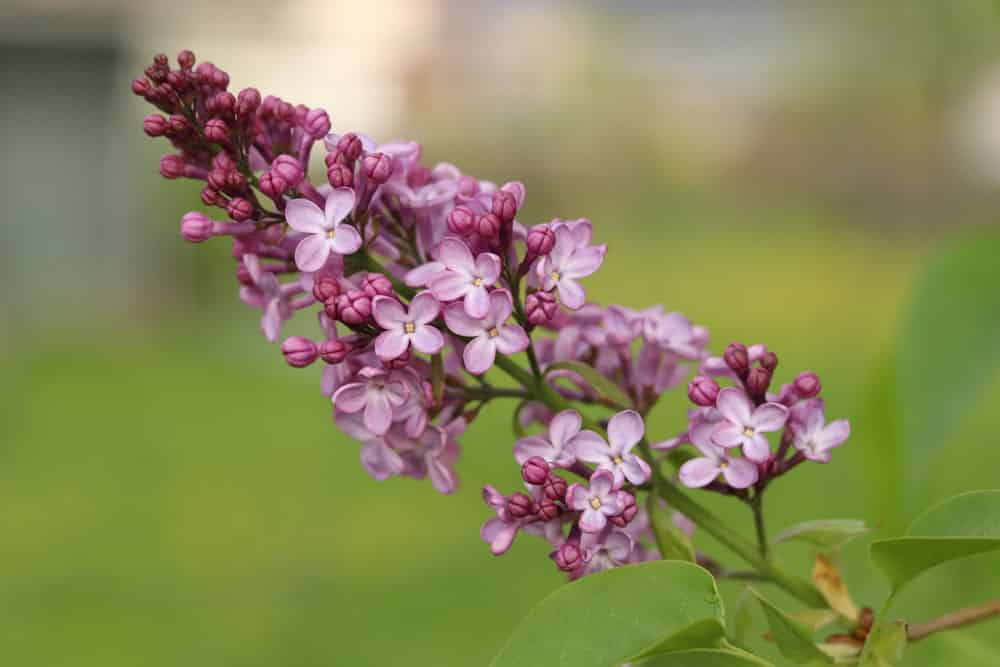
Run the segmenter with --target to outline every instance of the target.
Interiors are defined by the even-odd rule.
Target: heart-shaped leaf
[[[618,568],[587,576],[558,589],[543,600],[526,615],[491,664],[495,667],[522,667],[526,665],[546,665],[550,667],[579,667],[583,665],[615,665],[692,626],[696,621],[711,620],[723,623],[723,606],[713,577],[700,566],[681,561],[654,561]]]
[[[780,532],[773,540],[774,545],[787,541],[802,541],[826,550],[839,547],[854,538],[865,533],[869,530],[864,521],[847,519],[825,519],[806,522],[794,525]]]
[[[831,664],[830,658],[819,649],[813,640],[811,629],[802,623],[790,617],[754,591],[756,596],[765,614],[771,634],[783,656],[798,664]]]
[[[633,663],[635,667],[774,667],[769,662],[744,651],[732,649],[697,649],[656,655],[636,663]]]
[[[893,595],[922,572],[945,562],[977,554],[1000,549],[1000,491],[993,490],[964,493],[951,498],[932,508],[914,520],[903,537],[872,542],[870,553],[872,562],[889,580]]]

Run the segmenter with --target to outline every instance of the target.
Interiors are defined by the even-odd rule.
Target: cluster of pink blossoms
[[[588,303],[582,281],[600,269],[607,247],[594,243],[589,219],[556,220],[527,227],[517,220],[526,192],[518,181],[497,185],[462,173],[452,164],[422,165],[420,144],[410,142],[379,143],[360,133],[333,134],[328,114],[247,88],[233,95],[226,72],[183,51],[175,68],[160,54],[131,88],[162,112],[144,118],[145,133],[168,139],[175,150],[159,161],[162,176],[203,180],[202,204],[222,210],[221,220],[194,210],[180,220],[181,236],[196,244],[217,236],[230,236],[242,301],[261,311],[260,326],[268,341],[278,341],[284,322],[305,309],[318,319],[316,337],[286,337],[280,347],[289,365],[300,368],[322,363],[321,392],[331,398],[336,425],[361,443],[360,461],[377,481],[398,475],[427,480],[442,494],[456,490],[460,437],[485,403],[505,397],[521,398],[516,417],[522,430],[538,426],[542,433],[519,438],[512,450],[527,488],[507,496],[488,486],[484,501],[497,513],[480,531],[495,555],[507,551],[519,530],[550,541],[555,564],[573,577],[625,563],[659,557],[644,509],[636,505],[636,491],[647,491],[659,462],[652,452],[692,444],[698,453],[679,468],[680,483],[736,495],[756,491],[803,460],[828,461],[830,450],[847,438],[847,422],[825,423],[818,378],[805,373],[775,395],[767,393],[778,358],[761,347],[730,346],[722,358],[708,356],[706,329],[658,306],[642,310]],[[696,406],[682,435],[647,446],[643,418],[666,391],[683,384],[694,367],[701,372],[687,387]],[[573,404],[613,409],[616,414],[590,428]],[[495,366],[520,382],[522,389],[496,388],[482,376]],[[319,184],[309,174],[314,149],[324,152],[325,176]],[[614,386],[627,402],[609,399],[592,373]],[[776,453],[763,434],[782,431]],[[530,370],[508,358],[525,353]],[[728,378],[734,386],[722,389],[712,377]],[[678,514],[676,523],[689,533],[691,526]],[[578,479],[571,484],[558,471]]]

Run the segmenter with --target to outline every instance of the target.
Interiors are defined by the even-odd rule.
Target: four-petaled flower
[[[575,445],[584,440],[593,439],[603,443],[598,435],[590,431],[581,431],[582,417],[576,410],[568,409],[557,413],[549,423],[547,437],[537,435],[520,438],[514,445],[514,456],[520,466],[531,457],[540,457],[553,466],[567,468],[576,461]]]
[[[758,481],[758,466],[746,458],[733,457],[729,456],[726,449],[714,443],[711,438],[716,425],[704,422],[693,427],[689,433],[690,442],[704,455],[689,460],[680,467],[678,474],[680,480],[686,487],[699,488],[711,484],[721,473],[729,486],[739,489],[748,488]]]
[[[766,403],[754,409],[750,400],[742,390],[732,387],[721,390],[717,399],[717,408],[723,419],[715,428],[711,439],[717,444],[726,448],[741,446],[744,456],[757,463],[765,462],[770,457],[770,445],[763,433],[776,431],[782,428],[787,420],[788,410],[785,406],[774,403]]]
[[[489,308],[484,318],[476,319],[469,316],[462,304],[452,304],[445,309],[444,316],[448,328],[458,335],[473,338],[466,345],[463,351],[463,362],[467,371],[476,375],[484,373],[493,365],[497,352],[508,355],[514,354],[524,351],[530,343],[527,335],[519,325],[504,324],[513,311],[511,296],[506,290],[497,290],[489,294]]]
[[[376,435],[381,436],[388,432],[393,420],[393,407],[398,408],[404,404],[409,394],[409,390],[404,382],[380,369],[366,367],[357,372],[360,380],[340,387],[332,396],[332,401],[335,407],[342,412],[351,413],[363,411],[363,422],[366,428]]]
[[[566,502],[571,509],[582,511],[579,521],[579,527],[583,532],[601,532],[607,523],[607,517],[621,514],[622,508],[613,473],[605,469],[599,469],[590,477],[589,487],[581,484],[572,484],[567,491]]]
[[[831,457],[830,451],[843,443],[850,436],[850,426],[847,420],[841,419],[826,424],[822,401],[809,402],[800,420],[796,419],[790,423],[794,438],[794,446],[808,459],[822,463],[828,463]]]
[[[588,462],[598,464],[598,468],[609,471],[613,474],[616,487],[620,487],[626,479],[633,484],[639,485],[645,483],[651,475],[651,469],[645,460],[630,452],[644,436],[644,424],[640,415],[632,410],[625,410],[614,415],[607,424],[608,442],[599,437],[585,438],[575,446],[575,452],[578,459]]]
[[[567,307],[574,310],[581,308],[585,302],[585,291],[577,280],[595,273],[602,264],[606,249],[603,245],[599,246],[579,245],[578,240],[567,226],[561,225],[555,228],[556,241],[551,252],[536,264],[536,274],[544,290],[551,291],[557,288],[560,301]]]
[[[341,255],[348,255],[357,251],[362,245],[362,239],[357,230],[349,224],[340,224],[352,212],[355,205],[355,195],[353,190],[348,188],[334,188],[326,198],[324,211],[307,198],[298,198],[288,201],[285,212],[287,222],[293,230],[307,235],[297,245],[295,251],[295,262],[299,269],[306,272],[315,272],[324,266],[331,252]]]
[[[408,309],[393,298],[379,295],[373,300],[372,314],[376,322],[384,331],[375,339],[374,348],[378,357],[384,361],[388,361],[398,358],[412,345],[417,351],[429,354],[435,354],[441,350],[444,344],[444,339],[440,331],[431,324],[440,312],[440,303],[430,292],[422,292],[413,297]]]
[[[452,301],[463,299],[465,313],[471,318],[481,318],[486,316],[490,306],[488,289],[499,279],[501,268],[501,259],[493,253],[482,253],[474,258],[467,245],[461,240],[449,237],[442,241],[438,250],[438,257],[443,269],[430,281],[429,287],[436,297],[442,301]]]
[[[264,270],[260,265],[259,259],[256,255],[248,254],[243,256],[243,261],[253,282],[253,286],[243,286],[240,291],[240,298],[249,305],[260,308],[263,312],[260,323],[261,329],[268,341],[274,342],[280,334],[282,323],[290,319],[292,314],[289,297],[298,287],[291,283],[282,285],[272,272]]]

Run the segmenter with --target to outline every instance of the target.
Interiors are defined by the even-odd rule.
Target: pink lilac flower
[[[537,457],[554,466],[564,468],[571,466],[576,460],[576,447],[579,443],[590,440],[604,444],[599,435],[590,431],[581,431],[582,417],[576,410],[568,409],[557,413],[549,423],[547,437],[537,435],[520,438],[514,445],[514,458],[521,466],[530,458]]]
[[[447,459],[447,434],[440,426],[428,425],[418,437],[409,437],[404,434],[397,434],[395,428],[389,432],[387,439],[400,454],[406,464],[406,473],[418,478],[427,476],[436,490],[444,494],[451,494],[457,489],[458,483],[455,473]]]
[[[435,354],[441,350],[444,344],[444,339],[440,331],[431,324],[440,312],[440,303],[430,292],[422,292],[413,297],[408,310],[392,297],[376,296],[372,304],[372,314],[376,322],[384,331],[375,339],[374,348],[380,359],[387,361],[395,359],[403,354],[411,346],[418,351],[427,354]]]
[[[571,485],[567,491],[566,502],[571,509],[582,511],[578,524],[581,530],[585,532],[595,533],[602,531],[607,523],[607,517],[619,514],[622,510],[613,472],[604,469],[599,469],[591,476],[588,487],[578,483]]]
[[[332,401],[338,410],[348,413],[356,413],[363,410],[363,418],[365,427],[376,435],[382,436],[388,431],[393,420],[393,408],[402,406],[410,394],[406,384],[391,374],[377,368],[367,367],[358,372],[359,381],[347,384],[341,387],[333,394]]]
[[[514,354],[524,351],[531,342],[521,327],[505,323],[513,311],[511,295],[505,290],[497,290],[489,294],[489,308],[483,319],[475,319],[468,315],[462,304],[452,304],[445,309],[444,316],[448,328],[458,335],[473,338],[466,345],[463,352],[463,362],[467,371],[476,375],[484,373],[493,365],[497,352],[508,355]]]
[[[690,440],[703,456],[690,459],[681,466],[678,472],[679,479],[686,486],[693,488],[704,487],[713,481],[721,474],[731,487],[739,489],[748,488],[757,482],[759,473],[756,465],[748,459],[729,456],[726,449],[715,444],[711,439],[715,427],[710,423],[702,423],[690,430]]]
[[[584,551],[584,559],[585,563],[580,575],[590,574],[614,568],[628,563],[633,552],[634,544],[633,540],[627,533],[617,530],[613,530],[600,540],[592,533],[584,533],[581,537],[580,544]]]
[[[509,549],[524,520],[511,517],[506,508],[507,500],[497,489],[491,486],[484,486],[483,491],[483,500],[496,511],[497,516],[486,521],[481,528],[480,535],[483,540],[490,544],[491,552],[495,555],[501,555]]]
[[[575,450],[577,458],[584,461],[597,464],[599,469],[609,471],[613,474],[615,487],[620,487],[626,479],[633,484],[639,485],[645,483],[651,475],[651,470],[647,462],[630,451],[643,439],[645,428],[641,416],[633,410],[626,410],[613,415],[608,424],[608,443],[600,438],[587,438],[576,444]]]
[[[283,286],[271,272],[261,270],[257,255],[244,255],[243,261],[249,272],[253,285],[242,287],[240,291],[241,299],[249,305],[262,309],[263,313],[260,322],[261,329],[268,341],[273,342],[277,340],[283,322],[291,318],[292,310],[288,297],[289,290],[296,286]]]
[[[850,436],[850,426],[847,420],[841,419],[826,424],[822,401],[816,399],[798,404],[795,410],[795,418],[791,423],[795,446],[807,459],[822,463],[830,462],[831,450],[841,445]]]
[[[331,253],[346,255],[356,252],[362,245],[361,236],[353,226],[342,222],[352,212],[355,205],[354,191],[348,188],[335,188],[328,194],[323,211],[310,200],[303,198],[293,199],[287,203],[285,213],[287,222],[292,229],[306,235],[297,245],[295,251],[295,261],[300,270],[308,272],[316,271],[323,267]]]
[[[536,265],[536,275],[543,288],[547,291],[557,290],[561,303],[571,309],[579,309],[584,305],[586,297],[585,291],[578,280],[596,272],[602,264],[606,250],[605,246],[578,245],[578,240],[569,228],[563,225],[555,227],[556,242],[549,254],[541,258]]]
[[[453,238],[445,238],[441,243],[438,250],[438,258],[443,269],[429,282],[429,287],[437,298],[443,301],[453,301],[463,299],[465,312],[470,318],[484,318],[489,310],[489,293],[487,288],[492,286],[500,276],[501,266],[501,259],[493,253],[482,253],[474,258],[468,247],[463,241]]]
[[[720,391],[717,403],[717,408],[724,419],[715,428],[712,439],[716,444],[727,448],[741,446],[744,456],[753,461],[759,463],[766,461],[770,455],[770,445],[763,433],[776,431],[784,427],[788,414],[788,409],[784,406],[774,403],[765,403],[755,409],[750,400],[742,390],[729,387]]]
[[[338,426],[349,436],[361,442],[360,458],[362,465],[371,477],[377,481],[384,481],[389,478],[402,473],[405,466],[403,459],[386,441],[384,437],[377,435],[367,428],[361,415],[356,413],[352,414],[338,411],[335,415],[335,420]]]

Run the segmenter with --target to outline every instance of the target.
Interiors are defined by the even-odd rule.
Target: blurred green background
[[[603,269],[586,283],[592,299],[638,306],[660,302],[710,327],[715,352],[731,341],[766,342],[780,357],[783,382],[806,368],[821,375],[830,416],[852,418],[857,433],[827,466],[805,466],[767,494],[771,530],[810,518],[866,518],[885,536],[929,503],[961,490],[996,487],[999,384],[993,379],[912,496],[898,503],[886,491],[901,454],[882,443],[867,404],[873,370],[893,351],[917,279],[938,246],[965,235],[996,241],[995,205],[1000,168],[1000,65],[997,21],[990,2],[884,3],[873,9],[777,3],[623,3],[397,1],[249,3],[239,14],[223,3],[8,2],[0,8],[4,221],[0,231],[0,365],[0,661],[20,665],[485,665],[522,614],[562,580],[538,540],[520,538],[511,553],[494,559],[477,534],[488,513],[478,494],[486,482],[513,489],[518,473],[510,458],[509,414],[501,403],[487,409],[464,438],[460,493],[446,498],[409,479],[375,483],[360,469],[357,445],[334,430],[315,368],[294,372],[257,332],[257,314],[236,304],[232,265],[224,242],[194,248],[177,237],[177,219],[198,203],[194,184],[160,181],[155,164],[166,146],[141,135],[143,108],[127,87],[153,52],[188,48],[228,70],[236,88],[249,85],[331,111],[335,127],[424,140],[427,162],[446,159],[483,178],[526,181],[528,197],[523,223],[586,215],[610,250]],[[937,569],[902,596],[898,612],[917,621],[1000,593],[995,556]],[[844,553],[844,567],[858,603],[877,604],[884,593],[859,540]],[[649,427],[656,438],[682,429],[686,398],[679,392],[663,400]],[[745,509],[710,498],[712,506],[750,533]],[[983,626],[972,640],[1000,645],[994,627]],[[790,566],[808,568],[809,553],[790,550]],[[931,664],[944,636],[912,664]],[[989,281],[963,289],[997,290]]]

